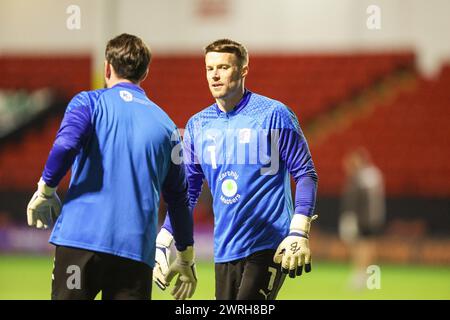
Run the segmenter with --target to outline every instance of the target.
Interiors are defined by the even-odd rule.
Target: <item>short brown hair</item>
[[[107,44],[105,54],[106,61],[112,65],[118,77],[129,80],[133,82],[139,82],[145,75],[151,60],[151,52],[147,45],[138,37],[124,33],[110,40]]]
[[[241,44],[235,41],[228,39],[220,39],[213,42],[205,47],[205,55],[210,52],[219,52],[232,53],[236,56],[241,67],[247,64],[249,59],[248,56],[248,52],[246,48]]]

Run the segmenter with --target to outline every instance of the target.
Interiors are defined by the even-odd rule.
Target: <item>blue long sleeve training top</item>
[[[290,109],[280,102],[246,90],[242,100],[231,112],[225,113],[214,104],[193,116],[188,122],[184,138],[186,171],[189,188],[189,200],[191,208],[195,206],[201,191],[203,181],[205,178],[212,192],[215,224],[214,239],[214,254],[216,263],[232,261],[246,257],[255,252],[266,249],[275,249],[288,233],[292,214],[312,215],[315,207],[317,184],[317,176],[308,146],[296,116]],[[296,184],[295,207],[292,201],[290,183],[290,174],[294,179]],[[172,224],[167,218],[163,227],[173,233]]]
[[[69,246],[107,253],[147,263],[150,267],[154,267],[155,245],[159,202],[161,192],[168,205],[169,218],[173,226],[176,245],[179,250],[184,250],[186,246],[193,244],[192,217],[189,212],[186,180],[184,166],[177,161],[180,139],[177,128],[164,111],[146,97],[145,93],[139,86],[129,83],[120,83],[111,88],[82,92],[74,97],[68,106],[47,161],[42,176],[47,185],[53,187],[57,186],[71,166],[72,172],[69,189],[64,201],[61,214],[57,220],[49,241],[56,245]]]

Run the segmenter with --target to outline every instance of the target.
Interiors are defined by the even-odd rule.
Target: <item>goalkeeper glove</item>
[[[303,270],[303,264],[305,267],[305,272],[311,272],[311,255],[308,238],[310,229],[311,221],[315,220],[318,216],[316,215],[311,218],[301,214],[296,214],[295,213],[290,225],[290,231],[288,235],[281,243],[278,247],[274,256],[274,262],[278,264],[281,263],[281,269],[283,273],[288,274],[291,278],[302,275]]]
[[[29,226],[35,226],[40,229],[47,229],[56,219],[59,215],[61,210],[61,202],[56,192],[56,187],[53,188],[48,186],[41,177],[38,183],[38,189],[33,195],[27,207],[27,218]]]
[[[153,280],[158,287],[162,290],[166,289],[165,277],[168,273],[170,260],[170,247],[173,241],[173,237],[171,233],[165,229],[163,227],[158,234],[156,240],[155,266],[153,270]]]
[[[165,278],[166,285],[168,286],[173,278],[178,274],[179,275],[175,284],[174,288],[171,293],[173,297],[177,300],[184,300],[187,298],[191,298],[195,291],[197,283],[197,279],[194,258],[194,250],[192,246],[188,246],[185,251],[177,251],[177,257],[175,261],[170,265],[169,270]]]

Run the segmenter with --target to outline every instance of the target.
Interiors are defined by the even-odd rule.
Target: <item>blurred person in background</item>
[[[49,242],[56,245],[51,295],[51,299],[94,299],[101,290],[103,299],[147,299],[151,298],[152,274],[154,263],[159,201],[161,191],[168,206],[168,215],[172,222],[177,252],[177,258],[167,274],[171,277],[181,274],[175,286],[176,298],[183,299],[192,296],[196,285],[193,244],[193,224],[188,205],[187,186],[183,165],[177,164],[172,160],[172,151],[180,142],[177,128],[167,114],[147,97],[140,84],[147,76],[151,59],[151,51],[139,37],[123,33],[107,42],[105,54],[104,73],[106,88],[78,93],[68,105],[36,191],[27,207],[28,225],[47,229],[57,218]],[[70,185],[62,207],[56,192],[56,188],[71,166],[72,170]]]
[[[205,49],[206,74],[210,91],[216,103],[197,113],[188,121],[184,137],[186,169],[189,185],[190,204],[193,209],[200,194],[203,182],[207,181],[213,197],[214,227],[215,295],[217,300],[275,300],[287,273],[292,278],[311,271],[311,254],[309,245],[310,227],[315,206],[317,183],[317,175],[307,143],[295,114],[284,104],[246,89],[244,83],[249,70],[247,49],[242,45],[229,39],[221,39],[209,44]],[[165,289],[164,279],[169,265],[169,250],[172,240],[172,228],[167,218],[157,238],[156,263],[153,278],[161,289]],[[296,185],[295,204],[291,198],[290,175],[294,178]],[[269,161],[255,161],[258,154]]]
[[[347,176],[344,190],[341,201],[341,212],[339,226],[340,236],[348,245],[350,250],[352,269],[352,273],[350,284],[353,289],[365,289],[367,276],[366,271],[368,267],[376,262],[376,237],[382,232],[385,221],[385,198],[383,177],[381,172],[372,162],[368,151],[364,148],[358,148],[345,156],[343,162],[343,166]]]

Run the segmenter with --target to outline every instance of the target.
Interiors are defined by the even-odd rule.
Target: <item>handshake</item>
[[[179,275],[171,293],[176,300],[184,300],[192,297],[195,291],[197,283],[197,279],[194,258],[194,250],[192,246],[188,246],[185,251],[177,251],[175,261],[170,265],[170,247],[173,241],[173,237],[166,229],[162,228],[157,237],[156,242],[156,246],[155,265],[153,271],[153,280],[160,289],[164,290],[169,286],[172,279],[177,275]]]

